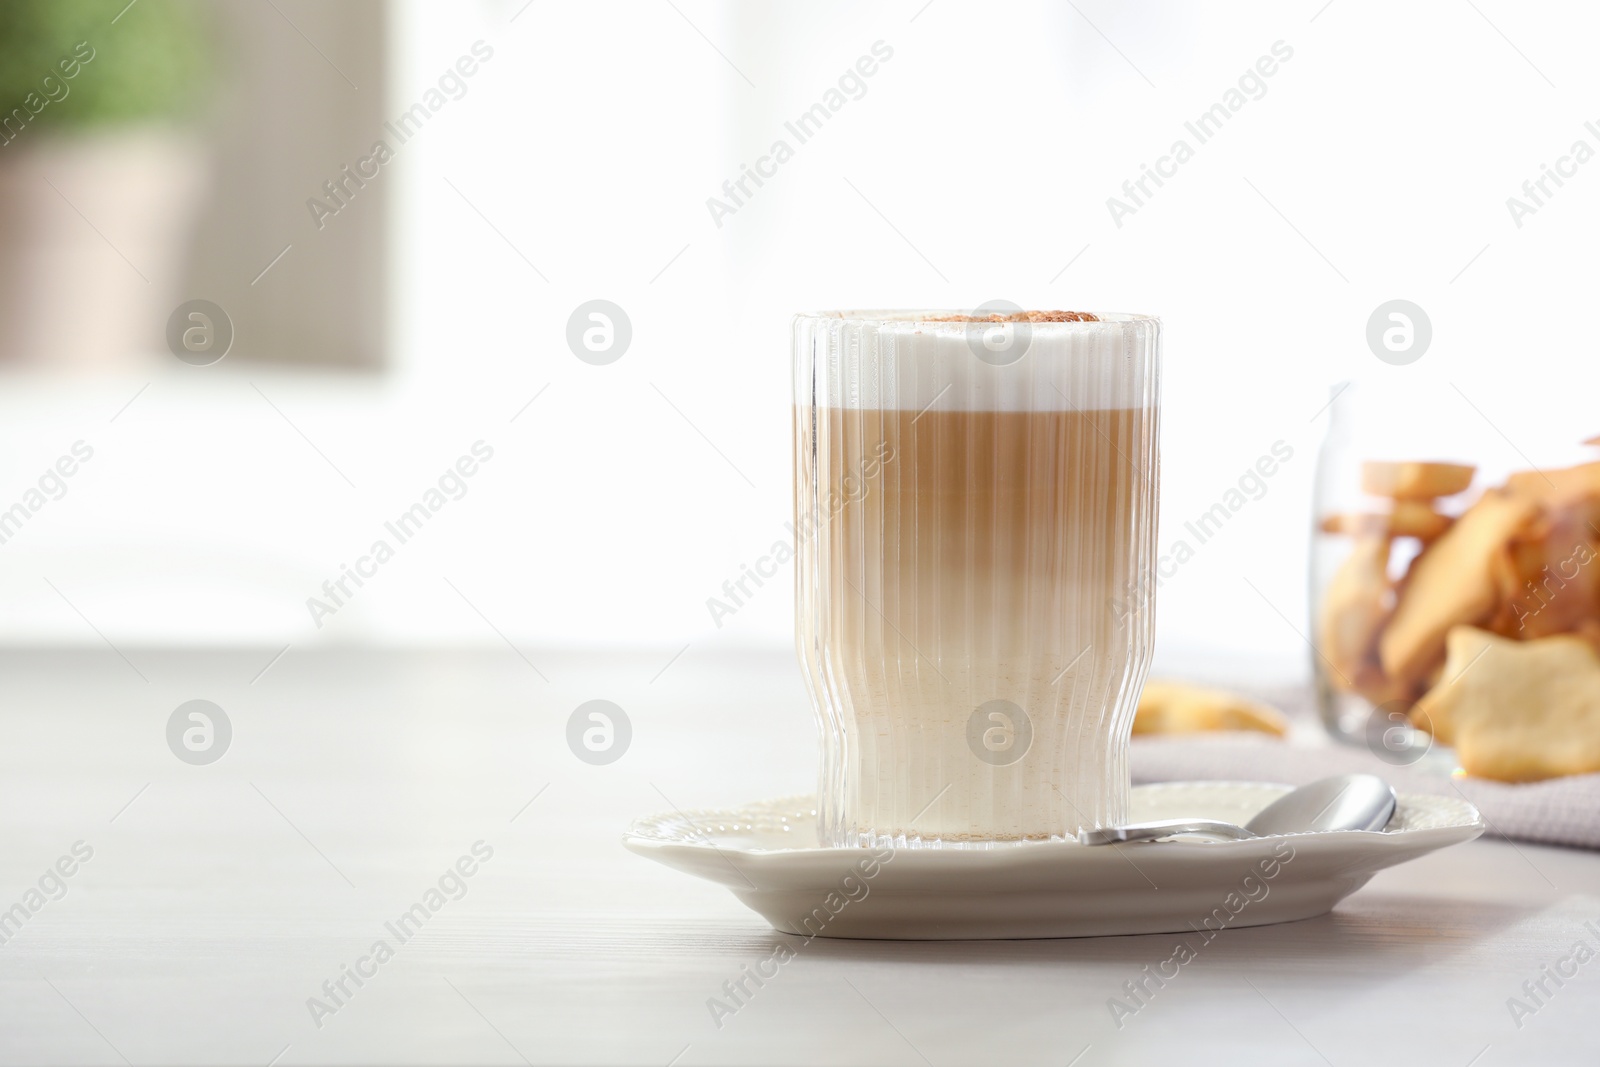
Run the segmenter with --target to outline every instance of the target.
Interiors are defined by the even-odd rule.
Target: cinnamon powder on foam
[[[1053,311],[1028,311],[1005,314],[993,313],[986,316],[954,315],[933,317],[922,320],[928,322],[1030,322],[1034,323],[1047,322],[1096,322],[1101,320],[1094,313],[1055,310]]]

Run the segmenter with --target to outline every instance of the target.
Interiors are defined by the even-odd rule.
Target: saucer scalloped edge
[[[1089,847],[1065,840],[979,849],[879,849],[817,847],[814,797],[781,798],[728,809],[654,815],[636,821],[622,839],[629,851],[724,886],[781,932],[803,936],[882,939],[991,939],[1069,937],[1217,930],[1292,921],[1324,914],[1383,869],[1479,836],[1486,828],[1475,807],[1461,799],[1401,793],[1395,814],[1383,831],[1308,832],[1224,842],[1189,839]],[[1204,816],[1242,824],[1291,787],[1266,783],[1178,782],[1136,786],[1131,791],[1131,821]]]

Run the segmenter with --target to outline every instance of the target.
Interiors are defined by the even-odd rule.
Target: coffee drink
[[[932,313],[802,317],[797,323],[798,644],[823,725],[822,834],[827,843],[968,846],[1057,838],[1126,818],[1128,733],[1150,655],[1155,524],[1158,326],[1152,319],[1114,315],[1106,321],[1038,321],[1000,338],[1026,351],[1000,360],[988,324],[951,321]]]

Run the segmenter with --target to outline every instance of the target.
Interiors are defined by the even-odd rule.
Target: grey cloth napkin
[[[1186,780],[1269,781],[1297,785],[1332,775],[1357,772],[1373,773],[1390,782],[1397,791],[1459,797],[1478,807],[1491,834],[1532,842],[1600,849],[1600,774],[1568,777],[1518,785],[1451,775],[1455,765],[1447,749],[1436,749],[1409,766],[1394,766],[1363,747],[1320,737],[1302,726],[1289,741],[1251,732],[1135,737],[1130,756],[1134,783]],[[1285,709],[1298,724],[1311,717],[1306,694],[1281,692],[1251,694]]]

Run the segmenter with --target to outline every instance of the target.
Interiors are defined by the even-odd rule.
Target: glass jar
[[[1576,425],[1582,417],[1536,398],[1388,367],[1387,373],[1333,387],[1326,413],[1328,428],[1318,459],[1310,568],[1311,635],[1314,684],[1323,721],[1332,736],[1363,745],[1393,764],[1414,763],[1432,748],[1432,738],[1413,726],[1415,702],[1442,680],[1447,631],[1457,625],[1471,625],[1516,640],[1588,630],[1600,635],[1600,603],[1561,580],[1561,565],[1582,540],[1600,554],[1600,529],[1587,520],[1600,499],[1600,451],[1580,440],[1600,426]],[[1496,500],[1518,496],[1531,502],[1499,527],[1485,521]],[[1494,500],[1452,538],[1459,518],[1491,496]],[[1422,581],[1418,565],[1430,553],[1436,554]],[[1453,757],[1443,752],[1434,758],[1453,767]]]

